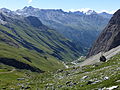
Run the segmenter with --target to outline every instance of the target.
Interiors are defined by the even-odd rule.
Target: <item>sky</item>
[[[111,13],[113,13],[120,8],[120,0],[0,0],[0,8],[7,8],[12,10],[21,9],[26,6],[31,6],[42,9],[62,9],[66,11],[77,11],[82,9],[83,10],[91,9],[96,11],[98,12],[105,11]]]

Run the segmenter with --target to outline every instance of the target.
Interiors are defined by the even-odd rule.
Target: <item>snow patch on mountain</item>
[[[107,10],[96,11],[90,8],[82,8],[80,9],[75,9],[65,10],[63,11],[70,12],[79,12],[77,11],[82,12],[87,15],[96,14],[102,13],[105,12],[109,14],[113,14],[116,13],[114,12],[118,10],[107,11]]]

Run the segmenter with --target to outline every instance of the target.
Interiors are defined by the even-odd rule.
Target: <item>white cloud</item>
[[[27,0],[29,4],[30,2],[31,4],[32,0]]]

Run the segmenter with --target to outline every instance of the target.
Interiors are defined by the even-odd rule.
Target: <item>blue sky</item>
[[[105,11],[105,10],[109,12],[113,12],[118,9],[120,8],[120,0],[0,0],[0,8],[4,8],[3,7],[13,10],[20,9],[26,6],[31,6],[43,9],[57,9],[70,10],[75,11],[73,10],[78,10],[82,8],[88,8],[92,9],[96,11]]]

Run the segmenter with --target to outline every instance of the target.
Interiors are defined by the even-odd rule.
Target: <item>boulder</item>
[[[101,56],[100,59],[101,62],[106,62],[106,57],[105,56]]]
[[[111,87],[105,89],[107,90],[114,90],[118,88],[120,86],[113,86]]]

